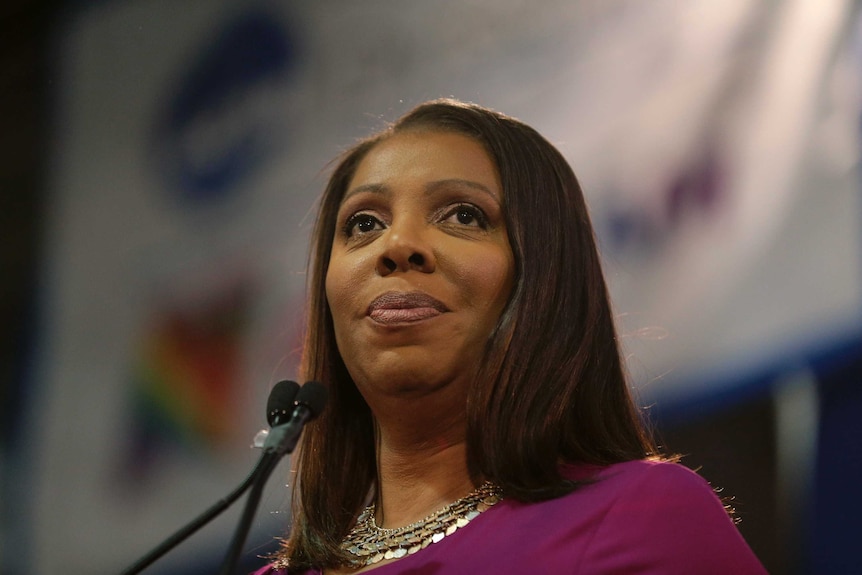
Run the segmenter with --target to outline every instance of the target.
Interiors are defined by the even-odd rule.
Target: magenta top
[[[574,574],[580,575],[613,573],[669,575],[712,574],[766,574],[765,570],[741,536],[712,489],[699,475],[679,464],[647,461],[631,461],[601,468],[586,466],[566,466],[563,473],[572,480],[594,477],[597,481],[559,499],[527,504],[505,499],[480,515],[462,529],[416,553],[372,569],[375,575],[449,575],[487,573]],[[301,573],[266,567],[252,575],[320,575],[320,570],[309,570]]]

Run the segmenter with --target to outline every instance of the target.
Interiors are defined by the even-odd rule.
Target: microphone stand
[[[280,456],[270,458],[269,465],[261,466],[259,473],[252,486],[229,549],[222,564],[219,575],[230,575],[235,569],[240,557],[262,496],[264,487],[269,477],[278,464]]]
[[[270,396],[269,414],[287,414],[286,404],[291,403],[295,406],[288,422],[272,426],[263,446],[263,453],[255,467],[244,481],[228,495],[121,573],[121,575],[136,575],[186,539],[223,511],[251,487],[251,491],[228,553],[219,572],[228,575],[235,569],[267,480],[285,454],[292,453],[298,441],[304,425],[323,409],[326,401],[326,388],[317,382],[309,382],[298,392],[299,386],[295,382],[285,381],[276,385]]]
[[[287,424],[272,428],[264,445],[264,451],[259,468],[255,470],[255,477],[242,515],[238,524],[231,544],[219,571],[219,575],[231,575],[235,569],[240,557],[244,546],[266,482],[280,460],[284,455],[293,451],[297,443],[303,427],[314,415],[310,409],[300,404],[291,419]]]
[[[242,483],[230,493],[192,521],[169,537],[162,543],[121,573],[121,575],[136,575],[142,571],[193,534],[230,506],[247,490],[253,485],[258,475],[266,471],[267,477],[278,461],[278,457],[273,464],[273,453],[264,453],[250,473]]]

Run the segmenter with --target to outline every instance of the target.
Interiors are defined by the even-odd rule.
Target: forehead
[[[347,186],[346,195],[358,187],[379,185],[386,186],[399,186],[425,183],[450,179],[456,179],[475,182],[491,190],[496,197],[502,199],[500,180],[497,168],[484,146],[475,139],[458,133],[422,130],[397,133],[384,139],[373,147],[359,163]]]

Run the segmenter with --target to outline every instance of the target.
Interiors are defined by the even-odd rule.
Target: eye
[[[488,220],[485,214],[481,209],[474,205],[465,203],[454,206],[443,215],[443,222],[452,223],[473,227],[478,227],[484,229],[488,227]]]
[[[363,234],[383,229],[384,225],[379,219],[370,214],[361,212],[353,215],[346,221],[343,229],[344,233],[347,237],[352,237],[355,233]]]

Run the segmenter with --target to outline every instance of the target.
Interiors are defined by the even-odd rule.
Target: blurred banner
[[[499,109],[531,124],[553,141],[571,162],[590,202],[635,384],[644,398],[671,403],[725,393],[763,365],[795,365],[859,333],[862,307],[858,165],[862,68],[859,23],[850,1],[588,1],[294,2],[193,0],[177,3],[131,0],[99,3],[71,12],[57,39],[56,130],[37,367],[26,433],[34,459],[21,509],[34,518],[16,535],[27,543],[19,560],[32,573],[88,574],[117,572],[239,483],[256,458],[250,438],[263,424],[267,391],[278,379],[296,377],[304,300],[306,249],[317,196],[324,186],[328,161],[354,141],[426,99],[450,95]],[[164,562],[175,570],[221,553],[234,522],[224,520],[190,541]],[[261,510],[258,529],[263,541],[279,532],[288,495],[283,477]]]

